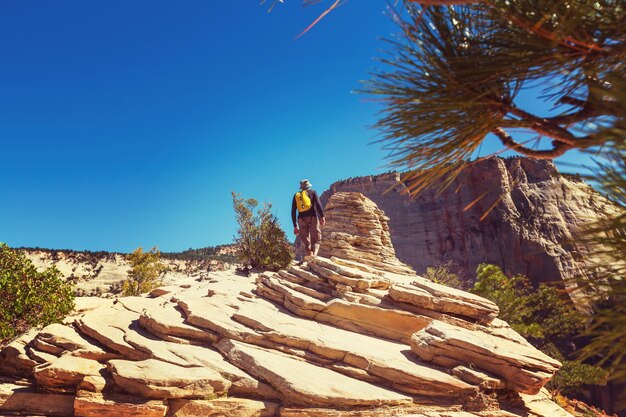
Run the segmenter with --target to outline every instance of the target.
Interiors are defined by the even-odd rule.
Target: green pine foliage
[[[60,321],[74,308],[74,295],[72,285],[63,281],[60,272],[54,267],[49,268],[42,272],[38,271],[31,261],[20,251],[12,249],[5,244],[0,243],[0,345],[10,339],[34,326],[43,326]]]
[[[520,275],[509,277],[496,265],[482,264],[477,267],[477,280],[471,291],[496,303],[500,309],[499,317],[509,323],[513,329],[529,340],[530,343],[552,357],[562,362],[563,366],[547,387],[567,395],[578,395],[585,384],[604,385],[607,379],[607,372],[596,365],[587,364],[575,359],[576,341],[585,332],[588,318],[570,303],[563,300],[557,288],[543,284],[536,288],[532,287],[527,277]]]
[[[612,126],[623,115],[620,107],[608,94],[626,84],[623,76],[626,59],[626,31],[623,2],[610,0],[559,1],[547,0],[520,0],[468,1],[461,5],[447,6],[420,5],[420,0],[403,2],[403,9],[394,16],[401,33],[387,40],[390,53],[381,59],[383,64],[364,85],[363,92],[379,97],[384,105],[377,126],[382,134],[381,142],[390,152],[392,163],[401,167],[415,169],[415,191],[439,178],[453,178],[491,133],[507,149],[534,158],[553,159],[573,149],[599,148],[608,138],[600,133],[603,128]],[[555,110],[551,115],[535,113],[536,106],[528,105],[528,98],[533,96]]]
[[[160,261],[161,257],[160,251],[154,246],[149,252],[144,252],[141,246],[132,253],[126,256],[131,266],[127,280],[123,282],[122,291],[123,295],[128,296],[136,296],[148,292],[161,285],[163,276],[168,269],[167,266]]]
[[[292,247],[286,236],[285,232],[281,229],[277,218],[271,211],[271,204],[265,203],[259,207],[258,201],[252,198],[245,199],[238,194],[233,192],[232,197],[238,228],[236,240],[238,258],[241,263],[252,267],[273,270],[277,270],[287,267],[294,257]]]
[[[612,125],[604,127],[599,133],[609,145],[603,153],[594,155],[597,165],[591,177],[605,196],[614,203],[615,213],[605,213],[605,218],[586,228],[582,242],[592,248],[595,256],[592,267],[599,278],[599,282],[593,283],[594,287],[604,288],[608,290],[600,295],[601,302],[597,303],[588,334],[593,340],[580,351],[581,358],[592,358],[611,370],[611,379],[626,381],[626,200],[626,85],[618,83],[609,96],[621,110],[621,117]],[[579,282],[583,288],[590,286],[588,282]]]

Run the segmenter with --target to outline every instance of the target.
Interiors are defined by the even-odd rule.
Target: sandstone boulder
[[[45,363],[34,368],[34,376],[39,386],[48,389],[70,389],[70,393],[74,391],[85,376],[97,376],[105,367],[97,361],[68,355],[64,355],[50,362]]]
[[[152,359],[141,361],[113,360],[108,362],[108,368],[116,384],[128,392],[146,398],[156,399],[173,398],[204,398],[222,395],[226,393],[231,384],[228,380],[224,379],[218,372],[206,367],[183,367]]]
[[[22,415],[26,414],[37,415],[68,416],[73,416],[73,406],[74,396],[58,394],[42,393],[31,387],[17,385],[8,383],[0,384],[0,414],[13,415],[11,414]]]

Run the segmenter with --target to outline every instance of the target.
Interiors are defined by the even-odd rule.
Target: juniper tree
[[[263,203],[259,208],[259,202],[252,198],[245,199],[237,193],[232,192],[233,204],[238,228],[235,240],[237,247],[237,258],[244,265],[272,270],[277,270],[287,267],[293,258],[293,251],[284,231],[280,227],[278,219],[272,212],[270,203]]]

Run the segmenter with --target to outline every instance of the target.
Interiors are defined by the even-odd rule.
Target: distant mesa
[[[534,283],[549,282],[573,287],[576,280],[589,275],[590,249],[576,241],[581,227],[601,218],[602,213],[610,213],[613,209],[610,203],[587,184],[575,176],[560,174],[551,162],[520,157],[508,159],[493,157],[470,164],[448,188],[435,185],[412,198],[407,192],[411,182],[403,180],[403,175],[394,172],[381,175],[355,178],[334,183],[320,198],[325,204],[333,194],[344,192],[359,192],[377,204],[389,217],[389,229],[397,257],[420,274],[424,274],[428,267],[447,265],[469,285],[474,281],[476,268],[481,263],[497,264],[507,275],[524,274]],[[581,291],[573,291],[573,296],[582,295]],[[482,220],[484,213],[490,213]]]
[[[323,257],[307,257],[305,262],[274,273],[257,274],[251,279],[226,271],[211,271],[211,280],[198,281],[193,277],[181,277],[175,284],[159,288],[150,295],[112,299],[86,297],[77,299],[77,311],[62,324],[54,324],[22,335],[0,351],[0,415],[39,415],[88,417],[147,416],[385,417],[396,416],[433,417],[566,417],[571,415],[550,400],[543,387],[561,365],[536,349],[498,318],[498,306],[482,297],[426,281],[395,258],[383,211],[361,193],[337,193],[328,199],[328,236]]]

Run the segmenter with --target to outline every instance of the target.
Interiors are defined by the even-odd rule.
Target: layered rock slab
[[[117,359],[120,355],[107,351],[88,339],[77,331],[71,326],[63,325],[59,323],[53,323],[43,328],[34,339],[34,346],[38,347],[47,346],[51,350],[42,349],[52,354],[59,355],[67,351],[72,353],[72,355],[87,359],[100,360]]]
[[[282,394],[284,404],[290,405],[339,407],[362,406],[404,405],[413,403],[410,397],[351,378],[344,375],[309,363],[279,352],[232,340],[222,339],[216,346],[231,362],[244,369],[256,377],[269,383]]]
[[[139,314],[120,307],[120,309],[114,308],[98,308],[89,312],[75,320],[75,324],[82,333],[92,338],[113,351],[118,353],[127,358],[133,360],[141,360],[146,359],[150,356],[142,351],[136,349],[125,340],[125,334],[132,330],[130,328],[139,318]]]
[[[168,411],[168,407],[163,401],[153,400],[148,400],[137,397],[132,397],[127,395],[95,393],[80,391],[76,397],[73,405],[75,417],[164,417]]]
[[[53,361],[45,363],[34,368],[34,376],[38,385],[46,389],[59,390],[64,389],[73,392],[75,389],[86,376],[91,376],[100,375],[101,370],[105,368],[102,364],[94,360],[73,356],[67,354],[53,360]]]
[[[375,204],[360,193],[346,192],[337,192],[331,196],[325,207],[325,214],[326,222],[324,230],[324,238],[321,243],[319,255],[328,258],[335,256],[346,259],[358,259],[360,262],[376,268],[403,274],[414,274],[413,269],[396,259],[395,250],[391,241],[388,223],[389,218]]]
[[[145,398],[159,399],[170,398],[204,398],[215,395],[222,395],[227,392],[231,382],[225,379],[217,372],[207,367],[183,367],[152,359],[141,361],[113,360],[108,362],[108,368],[115,383],[127,391]]]
[[[418,307],[438,312],[459,316],[484,322],[491,322],[498,314],[499,310],[497,305],[489,300],[467,292],[459,290],[439,284],[418,277],[411,285],[396,284],[390,288],[389,295],[393,300],[414,305]]]
[[[199,416],[206,417],[272,417],[277,415],[279,408],[279,404],[275,403],[243,399],[220,398],[215,400],[174,400],[170,401],[170,413],[172,417],[195,417]]]
[[[509,389],[528,394],[536,394],[560,367],[560,363],[534,348],[522,345],[484,333],[473,331],[450,325],[446,323],[434,321],[421,331],[414,334],[411,341],[411,350],[422,359],[449,366],[456,363],[468,365],[472,364],[502,378]]]
[[[126,308],[139,314],[139,325],[149,332],[162,339],[182,343],[191,341],[198,343],[212,343],[218,340],[216,336],[207,330],[196,327],[187,323],[184,314],[175,303],[160,298],[128,297],[120,300],[120,303]]]
[[[294,314],[326,323],[351,331],[369,334],[398,341],[408,342],[413,333],[423,328],[430,322],[430,318],[418,315],[396,308],[385,308],[374,305],[356,303],[337,298],[324,302],[283,284],[276,277],[268,276],[260,276],[257,282],[257,291],[265,297],[279,303]]]
[[[305,350],[331,360],[335,364],[339,361],[378,377],[397,390],[410,394],[419,394],[437,397],[464,396],[478,393],[476,387],[462,382],[456,378],[431,366],[413,358],[408,347],[404,344],[367,336],[293,316],[269,303],[259,301],[243,303],[240,309],[233,315],[233,319],[261,332],[265,338],[277,345],[286,345],[293,348]]]
[[[0,414],[35,414],[57,416],[71,416],[73,412],[74,395],[68,395],[45,393],[39,392],[32,387],[23,386],[5,383],[0,385]]]

